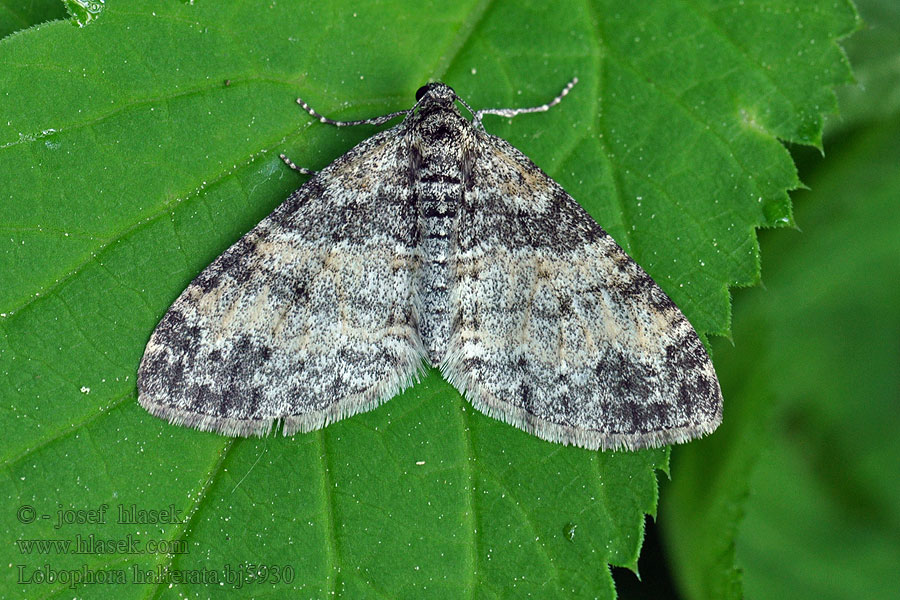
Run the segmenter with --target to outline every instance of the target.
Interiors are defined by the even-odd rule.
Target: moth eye
[[[417,102],[421,100],[422,98],[427,92],[430,86],[428,85],[424,85],[418,89],[415,95],[415,98]]]

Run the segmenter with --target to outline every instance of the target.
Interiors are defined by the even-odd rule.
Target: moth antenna
[[[363,125],[380,125],[402,115],[407,115],[412,111],[408,110],[398,111],[377,117],[348,121],[342,121],[336,120],[326,117],[315,110],[299,97],[295,100],[305,111],[322,123],[340,127]]]
[[[573,78],[554,99],[547,103],[536,107],[482,109],[475,112],[473,123],[477,126],[483,128],[482,121],[482,117],[489,114],[501,116],[509,118],[526,113],[545,112],[560,103],[563,99],[579,81],[577,77]]]

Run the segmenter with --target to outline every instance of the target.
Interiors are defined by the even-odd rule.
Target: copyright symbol
[[[34,522],[36,516],[36,512],[33,506],[27,505],[23,505],[18,508],[17,512],[17,516],[18,520],[22,523],[27,524]]]

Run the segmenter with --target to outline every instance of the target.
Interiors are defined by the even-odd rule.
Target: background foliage
[[[858,84],[840,89],[841,115],[830,120],[825,139],[825,156],[795,148],[802,179],[809,189],[794,194],[798,232],[761,232],[764,287],[735,292],[733,341],[718,340],[714,347],[729,414],[718,436],[673,451],[671,484],[663,490],[660,523],[673,573],[688,598],[739,598],[741,589],[752,598],[894,598],[900,586],[900,486],[893,474],[900,465],[900,450],[894,436],[900,417],[900,235],[900,142],[900,5],[893,1],[865,0],[858,3],[866,27],[845,42]]]
[[[413,389],[372,412],[295,439],[230,440],[168,425],[145,414],[135,402],[134,373],[150,330],[188,281],[299,184],[276,158],[283,149],[299,164],[318,169],[374,130],[336,130],[313,123],[291,101],[299,94],[324,113],[340,118],[375,115],[409,106],[414,90],[429,78],[446,80],[474,107],[534,105],[546,101],[574,74],[582,83],[549,114],[486,123],[489,130],[510,140],[564,185],[660,283],[703,334],[729,332],[729,286],[755,283],[760,268],[754,228],[792,224],[787,191],[799,183],[790,157],[778,140],[820,145],[822,116],[836,108],[831,89],[848,78],[848,67],[835,41],[857,26],[854,8],[843,2],[659,2],[630,7],[617,2],[553,3],[478,2],[430,5],[333,3],[312,7],[298,3],[64,2],[72,18],[24,29],[25,25],[62,17],[55,2],[3,3],[0,10],[0,76],[8,91],[0,97],[0,181],[0,373],[0,419],[7,438],[2,450],[0,530],[9,568],[0,578],[3,593],[28,597],[72,596],[70,587],[60,580],[22,586],[17,580],[47,569],[133,569],[186,573],[252,564],[292,566],[292,583],[203,587],[169,582],[77,588],[82,597],[168,596],[225,594],[366,597],[613,597],[612,564],[636,570],[645,514],[657,511],[656,470],[668,468],[668,452],[596,453],[541,442],[472,410],[435,372]],[[717,580],[738,591],[729,547],[738,523],[740,497],[723,520],[697,518],[710,468],[686,454],[672,482],[673,530],[693,524],[702,535],[668,537],[681,588],[692,597]],[[187,554],[24,555],[19,539],[74,539],[76,535],[185,542]],[[60,509],[89,510],[102,505],[182,510],[182,522],[144,525],[27,523],[14,509],[26,505],[52,517]],[[746,404],[736,401],[726,411],[726,426],[762,430],[764,421],[740,418]],[[728,446],[741,434],[725,428],[708,441]],[[750,468],[744,467],[731,487],[745,495]]]

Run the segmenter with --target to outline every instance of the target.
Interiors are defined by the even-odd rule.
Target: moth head
[[[416,100],[417,104],[425,102],[440,104],[452,104],[457,98],[455,91],[449,86],[440,82],[431,82],[419,88],[416,93]]]

